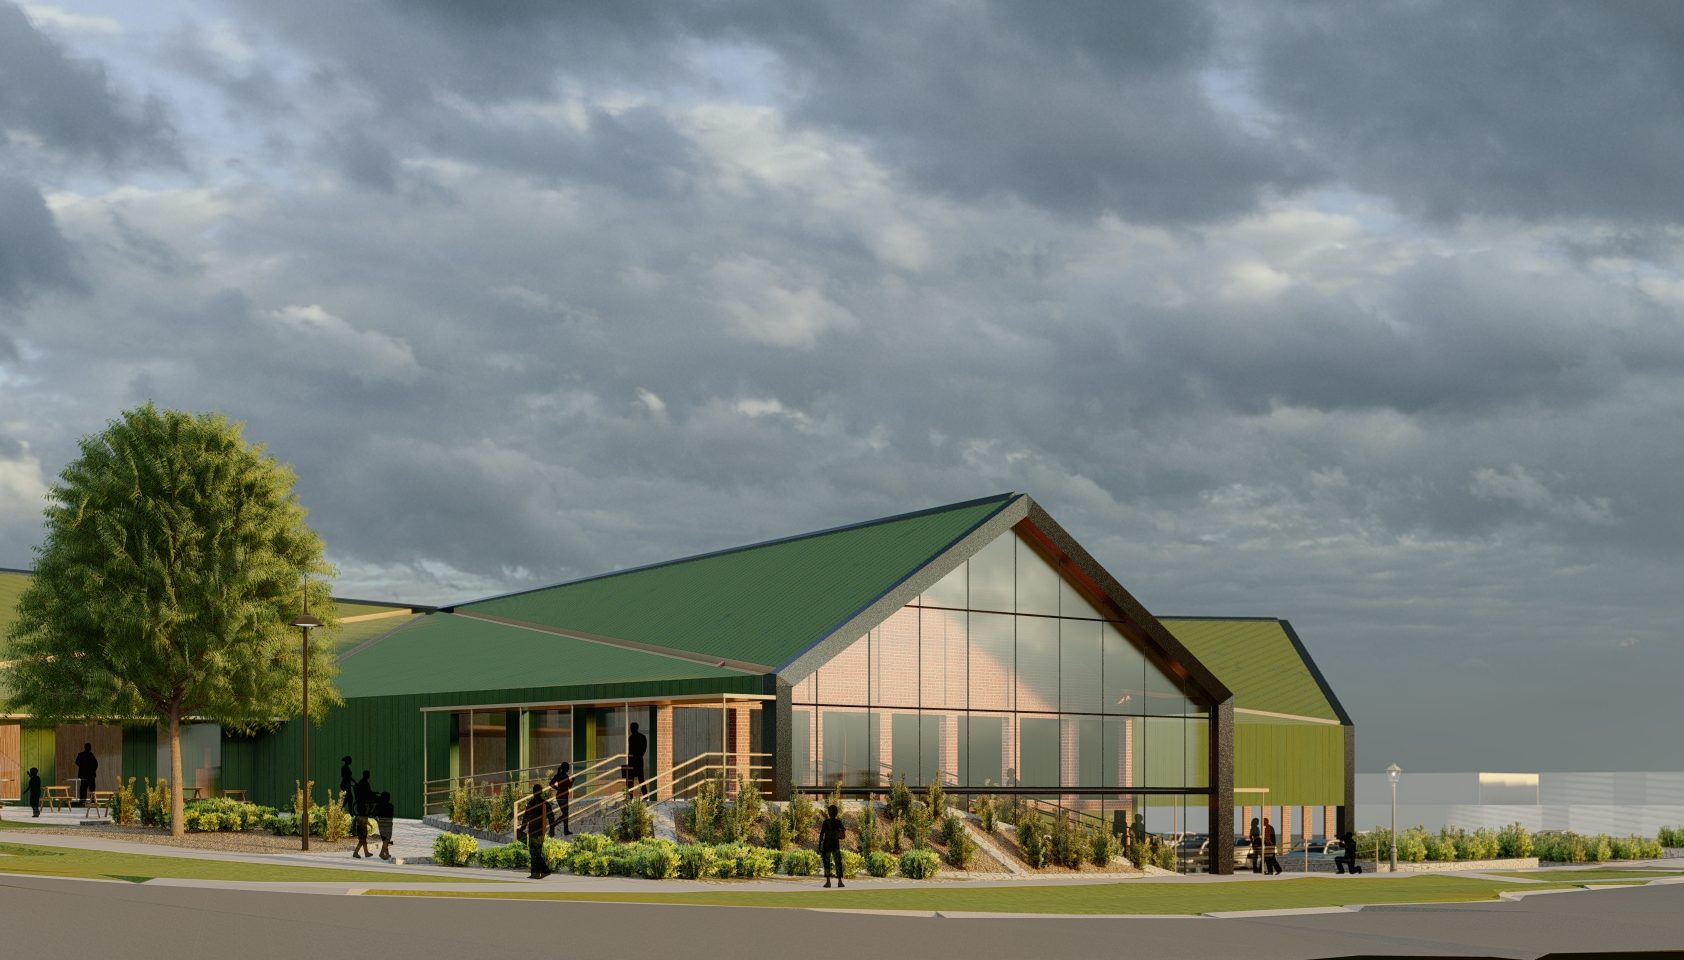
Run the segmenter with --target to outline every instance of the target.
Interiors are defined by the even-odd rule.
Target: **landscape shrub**
[[[451,823],[467,826],[471,792],[468,781],[458,780],[453,786],[450,793],[449,819]]]
[[[713,847],[709,844],[693,843],[683,845],[677,848],[678,858],[678,876],[685,879],[705,879],[715,875],[716,855]]]
[[[477,862],[482,866],[495,869],[531,869],[529,846],[524,842],[515,842],[484,849],[477,851]]]
[[[614,838],[624,842],[635,842],[653,835],[653,816],[644,800],[632,792],[628,784],[616,821],[610,829]]]
[[[780,868],[781,872],[790,876],[811,876],[818,872],[822,869],[820,854],[814,851],[802,848],[788,850],[782,854]]]
[[[864,857],[850,850],[842,850],[842,873],[844,879],[853,879],[864,867]]]
[[[139,818],[134,790],[136,777],[128,777],[126,784],[119,781],[119,786],[113,795],[112,808],[113,819],[120,825],[134,825]]]
[[[554,837],[546,837],[542,846],[544,858],[552,870],[558,870],[564,868],[571,851],[571,844],[567,841]]]
[[[904,774],[900,774],[893,779],[885,807],[885,819],[898,823],[906,818],[914,801],[913,795],[907,787]]]
[[[183,819],[185,829],[198,832],[237,831],[259,829],[269,825],[275,816],[276,810],[247,802],[225,798],[211,798],[204,800],[190,802],[184,806]]]
[[[325,841],[333,842],[343,839],[351,830],[351,816],[346,812],[344,803],[345,797],[342,791],[328,790],[328,803],[324,806],[323,815],[322,836]]]
[[[1675,848],[1684,847],[1684,826],[1676,827],[1670,827],[1662,826],[1658,832],[1657,841],[1664,848]]]
[[[1522,824],[1516,822],[1503,827],[1497,834],[1498,856],[1504,858],[1525,858],[1533,855],[1534,846],[1531,834]]]
[[[1442,831],[1437,835],[1424,835],[1423,842],[1426,860],[1435,861],[1454,861],[1457,857],[1456,839],[1446,831]],[[1400,848],[1400,860],[1404,859]]]
[[[680,857],[678,846],[670,840],[649,838],[625,848],[624,870],[627,874],[648,879],[669,879],[679,875]]]
[[[709,778],[701,782],[685,813],[686,823],[691,834],[698,843],[707,844],[716,840],[723,809],[723,791],[719,779]]]
[[[921,801],[913,799],[904,818],[909,841],[913,849],[924,849],[928,843],[931,824],[931,808]]]
[[[494,833],[510,833],[512,826],[514,791],[511,786],[497,786],[490,798],[486,818],[485,828]]]
[[[728,843],[716,846],[716,875],[722,877],[755,878],[769,876],[775,873],[779,858],[779,852],[742,843]]]
[[[1126,856],[1135,867],[1143,869],[1147,865],[1152,863],[1152,851],[1150,845],[1145,841],[1135,841],[1126,846]]]
[[[1119,855],[1120,849],[1120,841],[1117,835],[1106,829],[1099,829],[1091,832],[1089,840],[1088,857],[1095,866],[1106,867],[1110,865],[1113,859]]]
[[[875,851],[864,858],[866,870],[871,876],[880,878],[889,876],[897,870],[899,865],[899,860],[893,855],[883,851]]]
[[[973,803],[973,812],[977,815],[980,827],[985,835],[992,835],[996,830],[998,823],[998,816],[993,798],[986,795],[977,798]]]
[[[782,851],[790,848],[792,843],[788,835],[788,823],[780,810],[769,818],[765,826],[763,843],[768,848]]]
[[[1081,836],[1068,815],[1061,811],[1054,815],[1048,837],[1050,848],[1050,859],[1057,864],[1069,868],[1078,868],[1087,856],[1085,838]]]
[[[928,807],[933,822],[940,823],[945,819],[947,812],[947,798],[939,780],[933,780],[926,788],[925,802]]]
[[[574,852],[583,851],[595,854],[604,853],[613,848],[614,844],[613,840],[606,835],[595,833],[581,833],[575,835],[571,842],[571,847]]]
[[[142,795],[138,799],[139,814],[142,825],[151,826],[160,826],[167,825],[170,817],[170,793],[167,780],[161,779],[154,785],[150,778],[143,778],[144,788]]]
[[[1586,857],[1589,862],[1596,863],[1603,863],[1612,858],[1612,847],[1607,835],[1603,834],[1586,840]]]
[[[914,849],[902,855],[899,861],[899,872],[904,876],[917,880],[933,878],[939,874],[941,867],[941,862],[934,852],[926,849]]]
[[[868,798],[856,819],[856,846],[860,856],[868,856],[879,848],[878,819],[874,810],[874,805]]]
[[[957,869],[965,870],[969,868],[975,856],[977,846],[970,836],[962,818],[958,814],[949,812],[944,818],[942,824],[942,834],[943,842],[947,849],[947,862]]]
[[[1156,843],[1154,850],[1154,865],[1162,869],[1171,871],[1178,870],[1175,846],[1167,843]]]
[[[757,781],[746,777],[737,777],[737,797],[730,810],[730,839],[753,843],[761,839],[764,804]]]
[[[785,836],[790,844],[799,846],[809,842],[812,832],[821,818],[821,811],[808,795],[795,792],[783,811],[785,822]]]
[[[1046,866],[1050,853],[1047,832],[1040,817],[1035,814],[1025,814],[1017,826],[1017,843],[1025,862],[1030,866],[1037,869]]]
[[[450,866],[466,866],[479,849],[477,839],[467,835],[448,833],[441,833],[433,839],[433,860],[437,863]]]
[[[490,830],[491,808],[491,802],[489,797],[478,789],[472,789],[468,797],[466,813],[466,824],[477,829]]]

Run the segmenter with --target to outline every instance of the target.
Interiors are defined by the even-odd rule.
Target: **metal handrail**
[[[448,805],[450,794],[460,785],[466,785],[470,790],[502,788],[525,781],[530,775],[551,769],[551,764],[492,772],[484,774],[443,778],[424,782],[424,812],[433,812],[439,798],[442,793],[443,805]],[[583,780],[586,784],[603,779],[601,771],[611,765],[617,769],[627,756],[621,753],[580,761],[571,772],[576,784]],[[546,797],[554,791],[545,784]],[[617,776],[606,780],[611,783]],[[587,791],[594,788],[587,786]]]

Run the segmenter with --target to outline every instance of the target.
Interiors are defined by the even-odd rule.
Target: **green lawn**
[[[1111,884],[1010,886],[979,888],[915,888],[902,886],[886,889],[811,890],[798,892],[708,891],[661,893],[551,893],[529,890],[464,894],[446,892],[369,889],[369,895],[462,896],[494,898],[800,908],[814,907],[918,911],[1101,914],[1200,914],[1214,912],[1410,902],[1449,902],[1494,900],[1499,892],[1575,886],[1564,883],[1521,886],[1496,880],[1423,875],[1403,878],[1347,879],[1317,878],[1214,884],[1160,883],[1137,881]]]
[[[0,842],[0,873],[36,874],[72,878],[100,878],[123,879],[138,882],[158,878],[269,882],[326,882],[356,884],[391,883],[396,879],[391,872],[184,858],[155,855],[84,850]],[[400,876],[403,883],[449,882],[452,878],[404,873]]]
[[[14,818],[16,814],[13,814],[4,819],[0,819],[0,830],[26,830],[43,826],[43,824],[30,822],[30,819],[19,820]],[[28,818],[30,814],[26,813],[22,816]]]
[[[1646,880],[1684,875],[1682,871],[1607,868],[1603,869],[1580,870],[1564,869],[1503,872],[1491,875],[1530,879],[1565,881],[1573,883],[1600,882],[1611,880]]]

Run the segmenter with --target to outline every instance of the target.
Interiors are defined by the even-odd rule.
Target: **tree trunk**
[[[184,792],[182,778],[181,736],[180,725],[181,716],[179,708],[172,707],[169,712],[170,771],[171,783],[171,835],[178,838],[184,835]]]

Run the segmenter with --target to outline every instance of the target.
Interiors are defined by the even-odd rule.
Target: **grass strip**
[[[1569,869],[1549,869],[1532,871],[1494,872],[1490,875],[1530,879],[1555,880],[1574,883],[1629,879],[1642,880],[1680,876],[1684,876],[1684,871],[1649,869],[1614,869],[1575,870]]]
[[[795,892],[751,891],[710,891],[614,893],[519,891],[462,893],[371,888],[366,895],[424,896],[790,908],[835,908],[881,910],[1119,915],[1194,915],[1217,912],[1396,903],[1486,901],[1518,888],[1502,881],[1455,877],[1416,876],[1355,881],[1315,878],[1259,882],[1205,884],[1130,882],[1117,884],[1006,886],[981,889],[945,888],[844,889]],[[1577,884],[1537,884],[1524,889],[1568,888]]]
[[[157,878],[257,882],[322,882],[355,884],[392,883],[396,878],[392,872],[176,857],[7,843],[0,843],[0,874],[17,873],[86,879],[124,879],[135,883]],[[403,873],[400,883],[452,882],[453,878]]]

